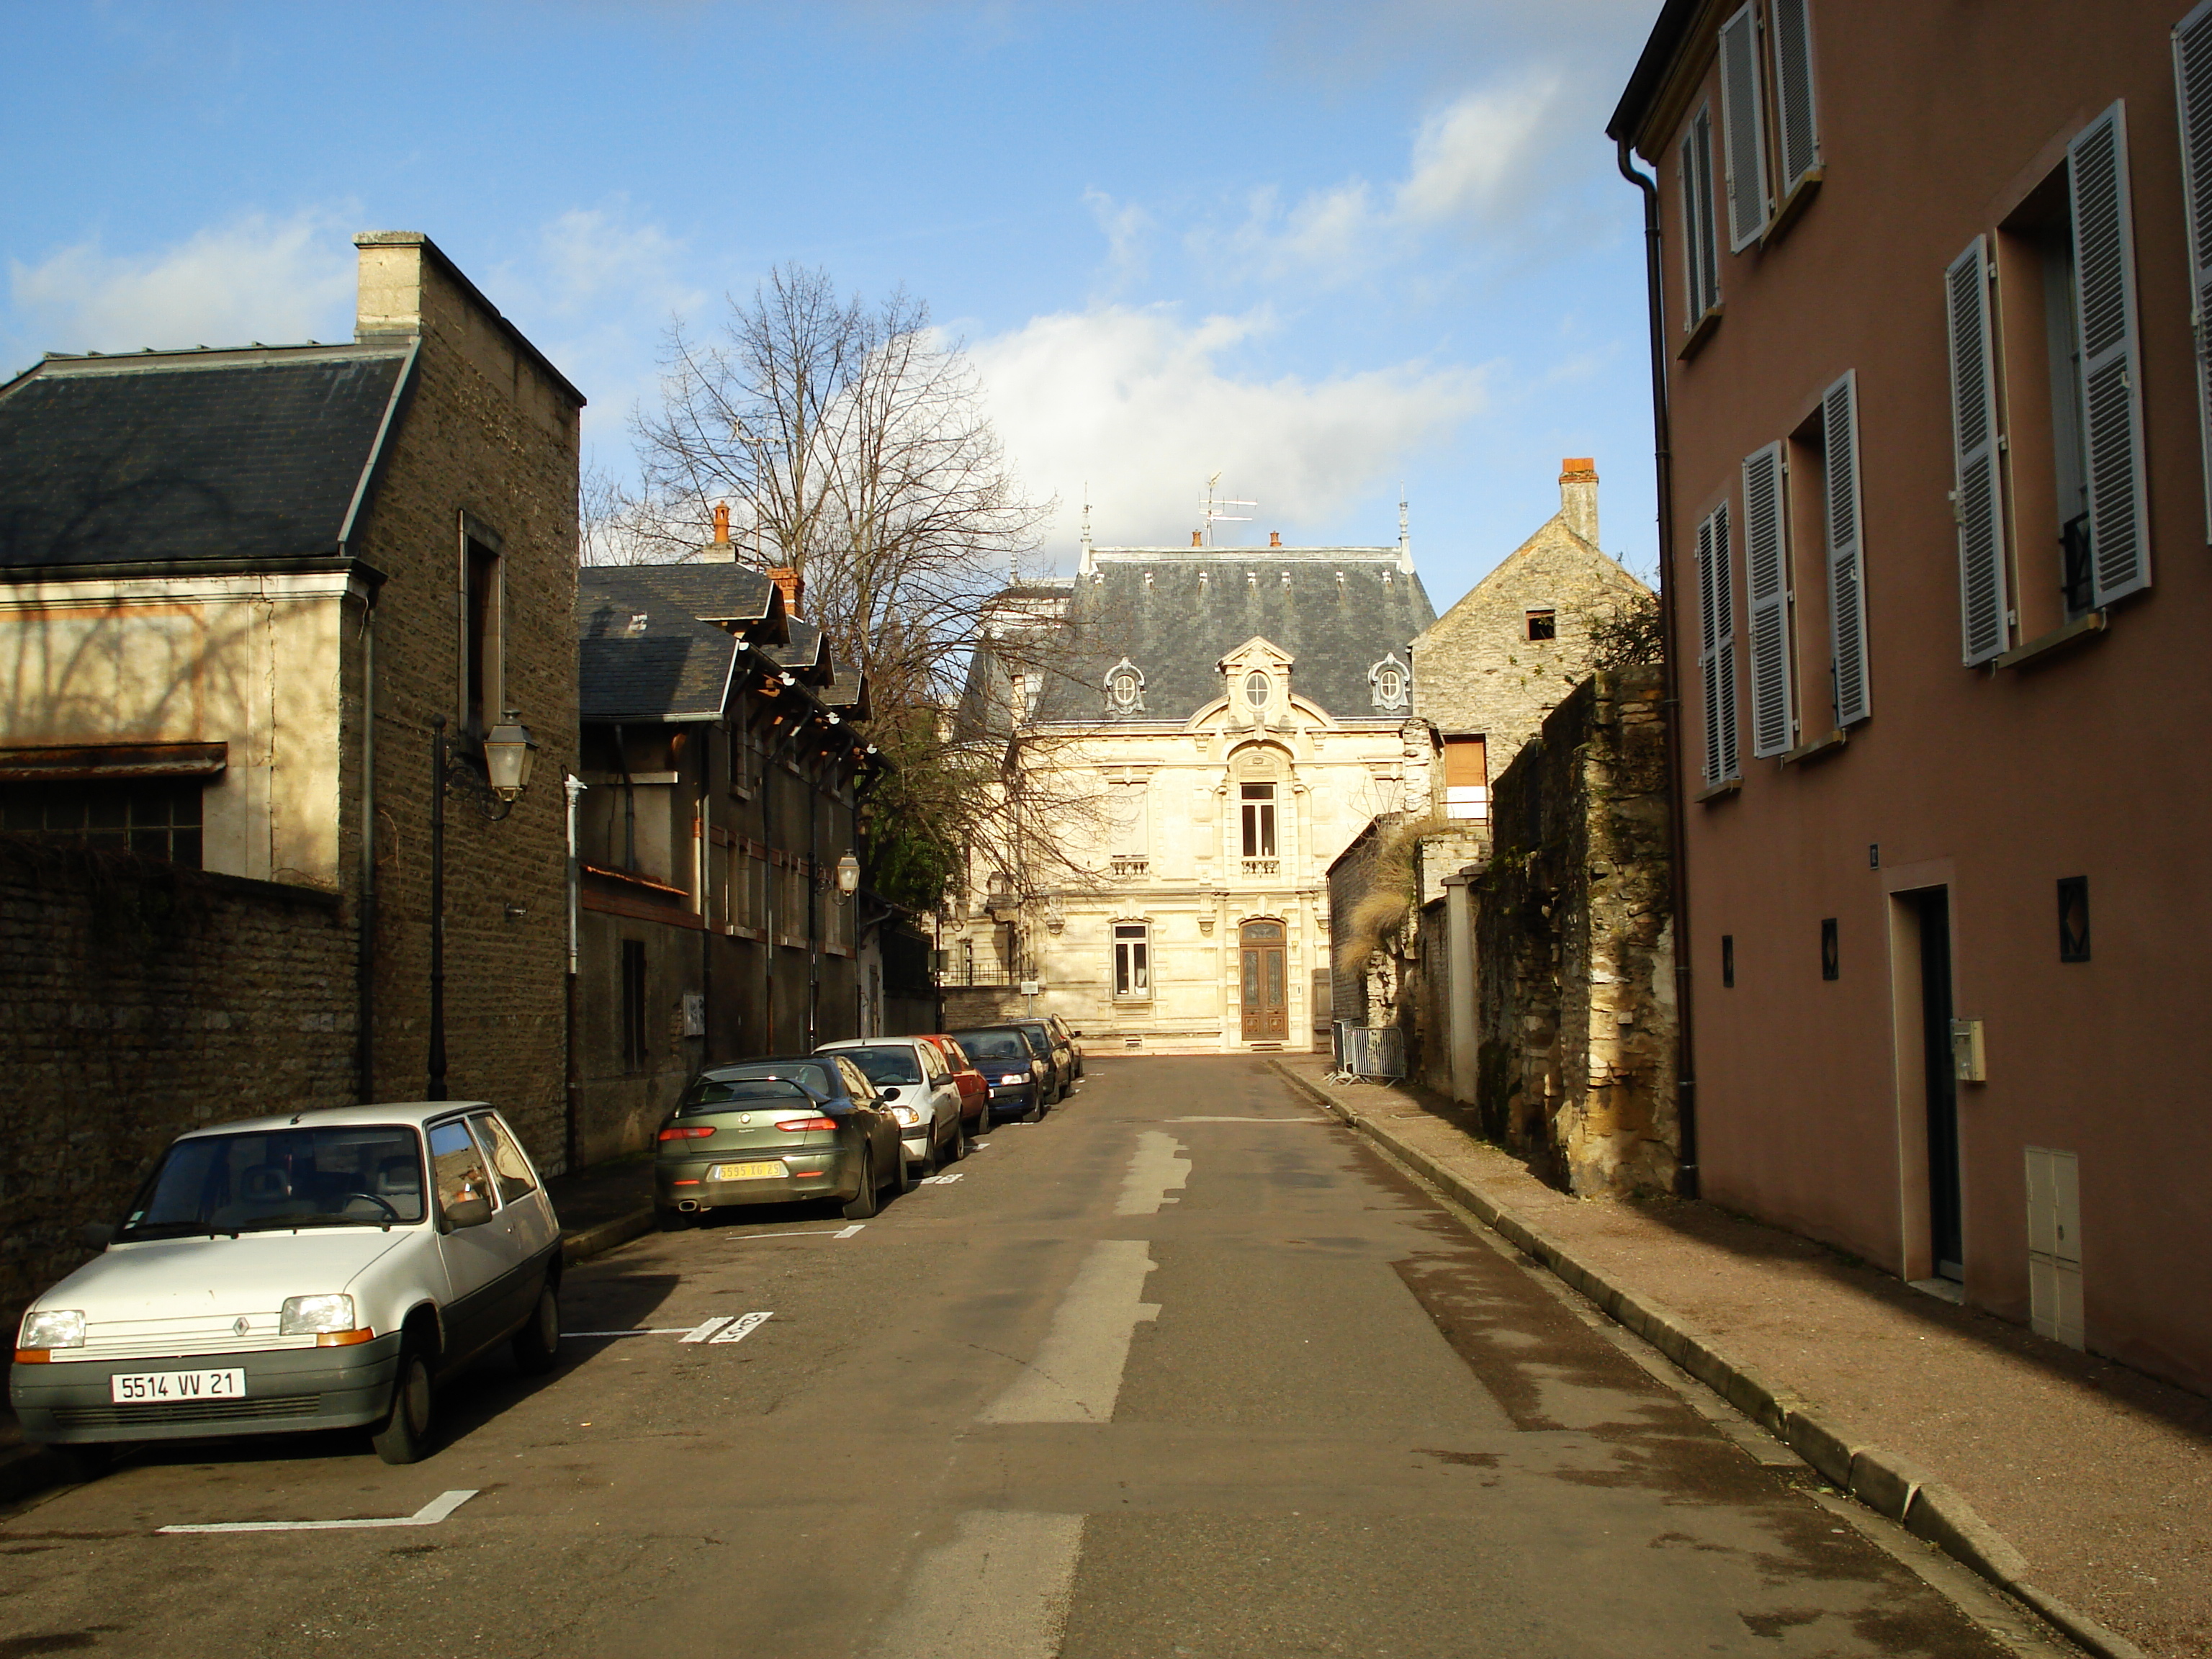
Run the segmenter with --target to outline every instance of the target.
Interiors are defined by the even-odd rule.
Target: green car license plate
[[[711,1182],[725,1182],[769,1178],[787,1178],[788,1171],[785,1164],[779,1161],[756,1162],[712,1165],[706,1171],[706,1179]]]

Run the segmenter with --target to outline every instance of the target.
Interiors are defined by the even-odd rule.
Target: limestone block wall
[[[1479,1033],[1477,1103],[1486,1134],[1530,1155],[1546,1177],[1577,1194],[1671,1191],[1677,1163],[1676,1050],[1662,672],[1648,666],[1594,676],[1559,707],[1496,785],[1495,852],[1474,887]]]
[[[27,1301],[87,1257],[76,1236],[84,1221],[116,1218],[170,1139],[193,1127],[267,1113],[347,1104],[354,1100],[355,927],[339,899],[313,890],[201,872],[166,864],[0,836],[0,1070],[9,1081],[0,1095],[0,1317],[12,1333]]]

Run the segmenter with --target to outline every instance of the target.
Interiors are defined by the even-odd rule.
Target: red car
[[[971,1135],[986,1133],[988,1088],[985,1078],[957,1041],[949,1035],[940,1034],[919,1034],[920,1039],[933,1043],[943,1053],[953,1073],[960,1093],[961,1115]]]

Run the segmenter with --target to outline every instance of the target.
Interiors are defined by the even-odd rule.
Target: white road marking
[[[859,1230],[854,1227],[842,1230],[810,1230],[748,1235],[736,1235],[729,1237],[728,1242],[734,1243],[744,1243],[757,1239],[821,1236],[842,1238]]]
[[[1165,1196],[1169,1188],[1183,1188],[1192,1165],[1189,1159],[1180,1155],[1186,1150],[1173,1136],[1153,1129],[1139,1133],[1138,1146],[1114,1213],[1121,1217],[1157,1214],[1164,1202],[1176,1201]]]
[[[874,1659],[1053,1659],[1060,1650],[1084,1524],[1083,1516],[1025,1512],[970,1511],[959,1516],[953,1540],[924,1554],[915,1566],[906,1601],[892,1613],[873,1650]]]
[[[970,1141],[969,1150],[972,1152],[988,1149],[990,1144],[987,1139],[983,1141]]]
[[[982,1422],[1108,1422],[1113,1415],[1136,1322],[1157,1319],[1161,1307],[1141,1302],[1145,1277],[1155,1268],[1144,1240],[1105,1240],[1095,1243],[1054,1316],[1052,1325],[1032,1364],[981,1414]]]
[[[1330,1121],[1315,1117],[1194,1115],[1172,1118],[1165,1121],[1171,1122],[1186,1123],[1191,1122],[1218,1123],[1238,1122],[1322,1125]]]
[[[962,1180],[962,1172],[953,1172],[923,1177],[920,1185],[948,1184]]]
[[[832,1237],[841,1239],[850,1238],[864,1230],[865,1223],[856,1223],[835,1232]]]
[[[603,1331],[563,1331],[562,1336],[581,1339],[630,1337],[649,1334],[672,1334],[684,1335],[694,1328],[639,1328],[623,1330]]]
[[[699,1343],[708,1340],[723,1327],[730,1323],[734,1316],[720,1316],[707,1321],[684,1333],[678,1340],[683,1343]]]
[[[162,1534],[210,1534],[298,1530],[374,1528],[438,1525],[477,1493],[477,1489],[447,1491],[410,1516],[327,1521],[280,1522],[252,1522],[163,1526],[156,1530]]]
[[[708,1340],[716,1344],[736,1342],[742,1340],[762,1324],[774,1317],[770,1311],[754,1311],[741,1316],[729,1322],[725,1328]]]

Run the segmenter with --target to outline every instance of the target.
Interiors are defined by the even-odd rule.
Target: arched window
[[[1247,674],[1243,682],[1243,693],[1248,704],[1255,708],[1264,708],[1269,700],[1271,690],[1271,683],[1267,675],[1255,669]]]

